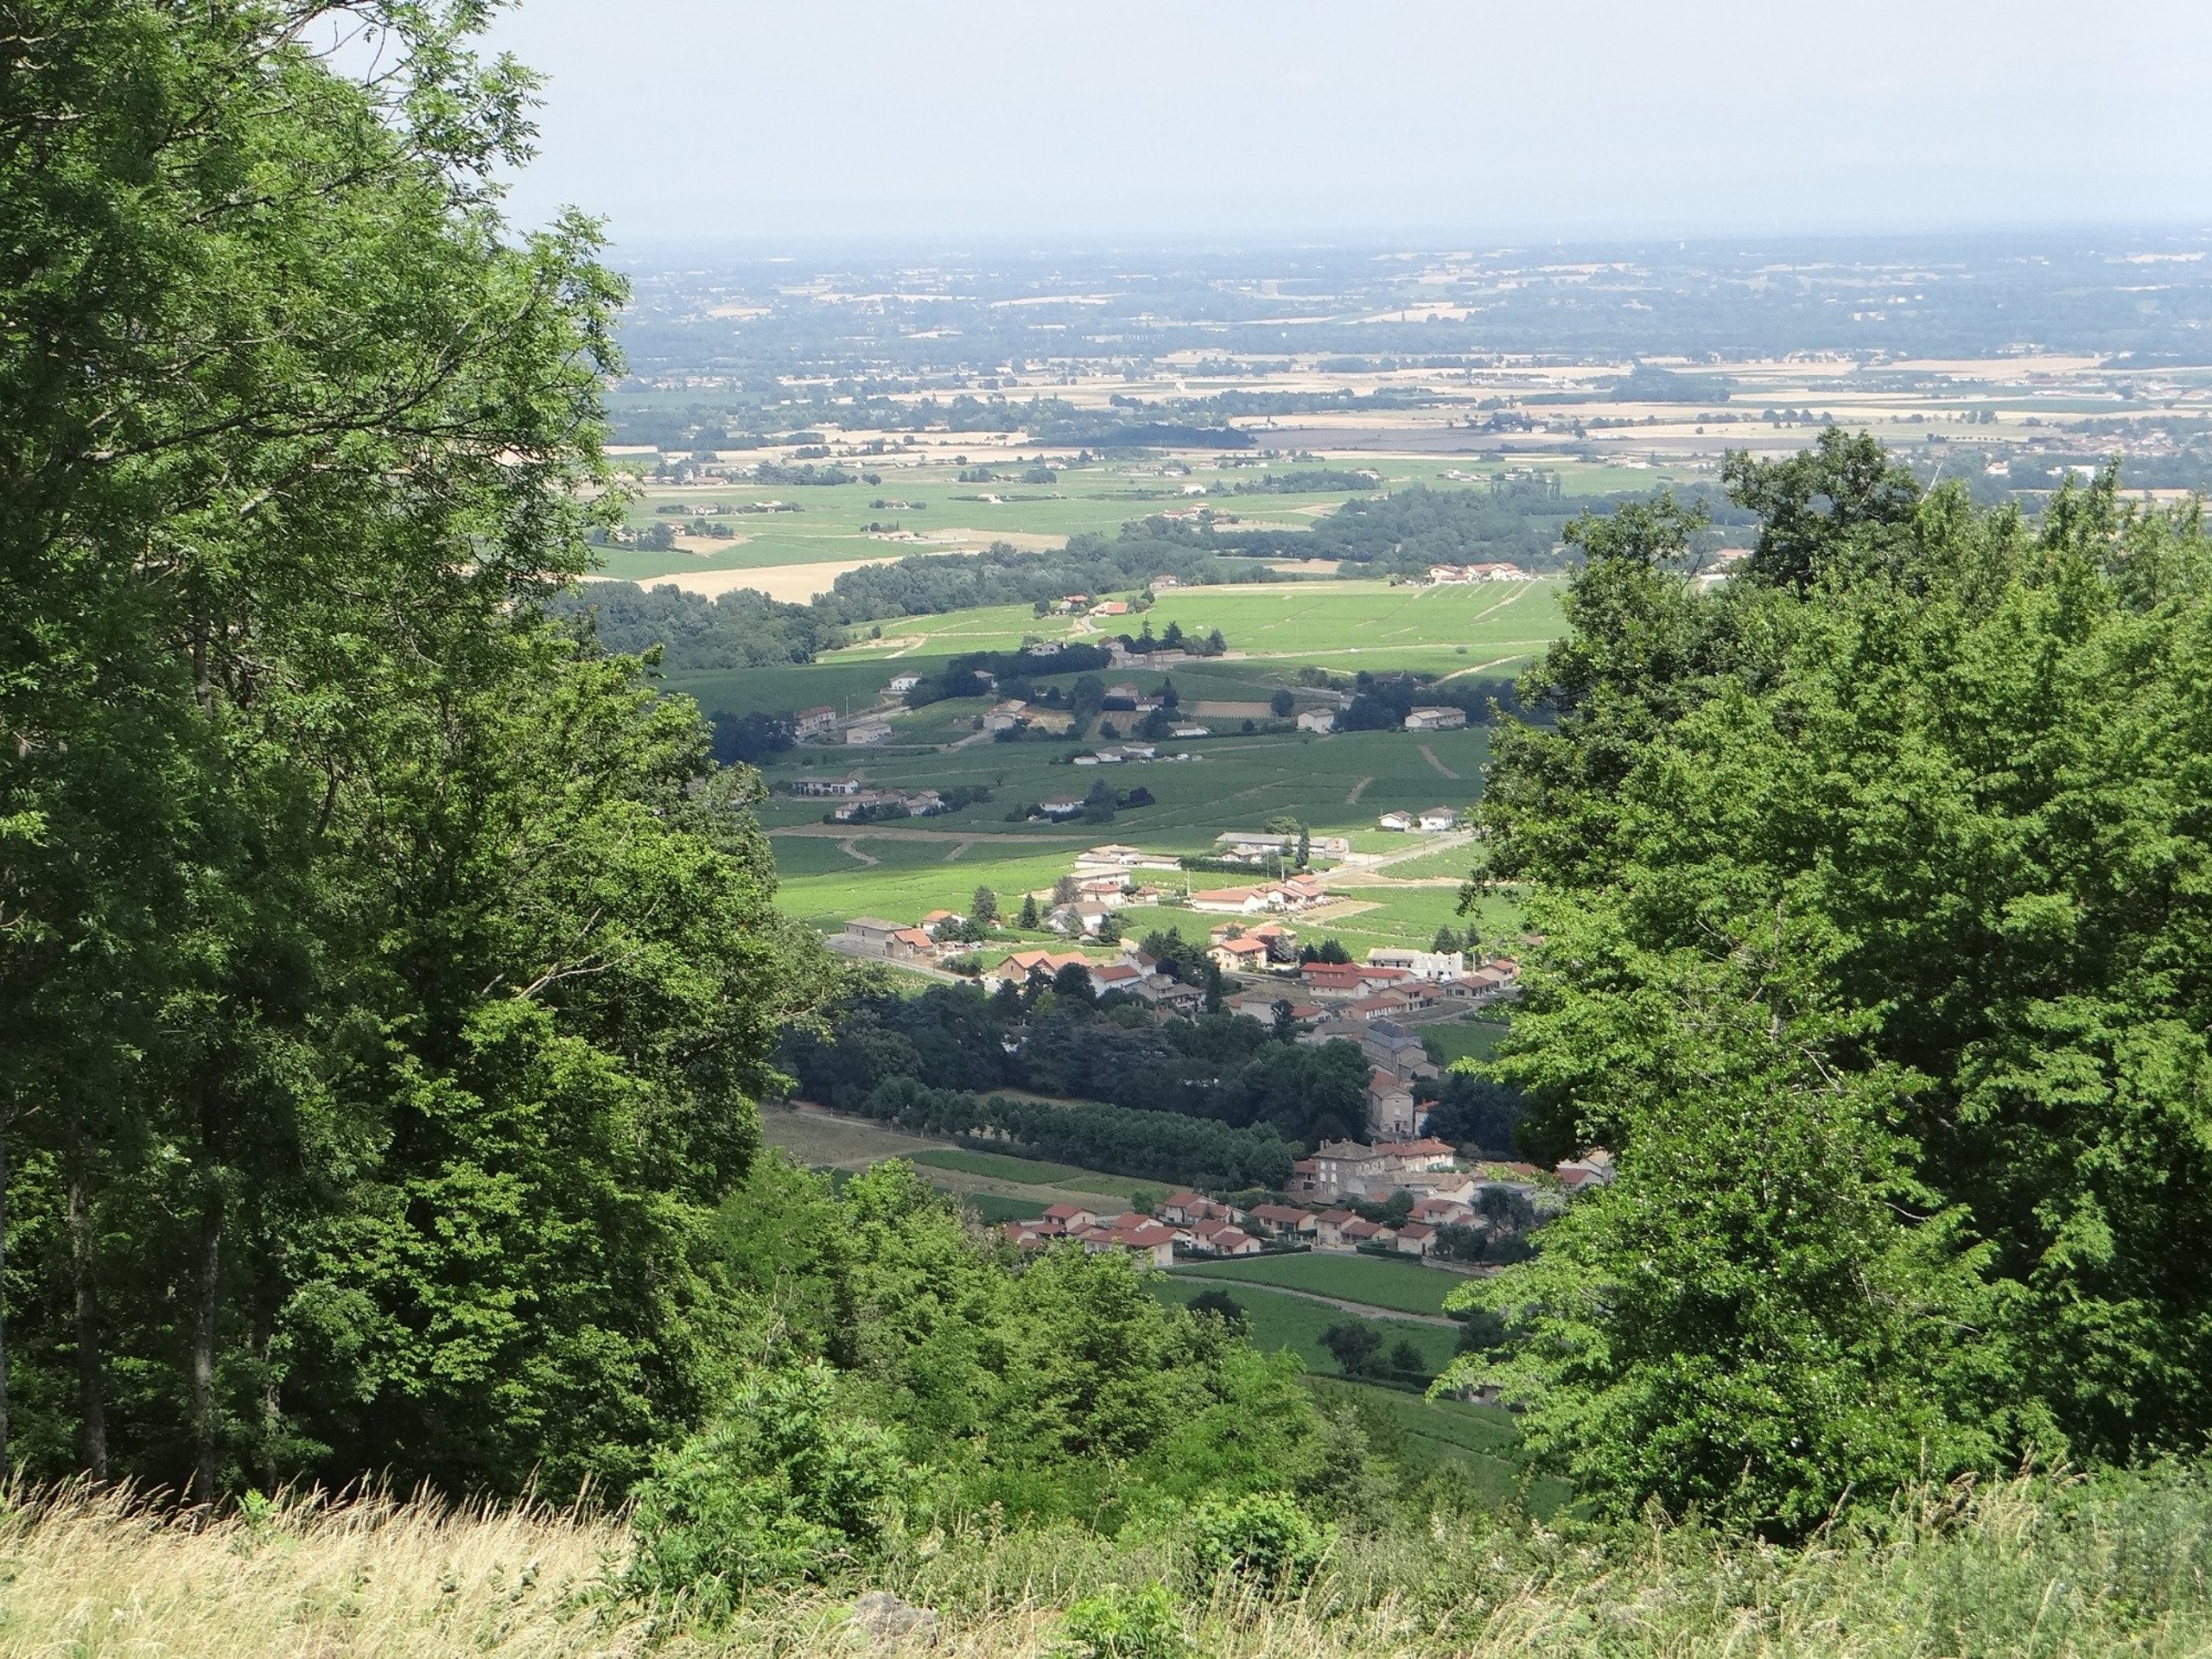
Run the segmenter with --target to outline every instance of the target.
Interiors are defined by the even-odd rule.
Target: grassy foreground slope
[[[1065,1606],[1108,1586],[1164,1581],[1180,1592],[1184,1622],[1198,1653],[1245,1659],[1605,1654],[1624,1659],[1888,1658],[1963,1654],[2182,1659],[2212,1646],[2212,1498],[2200,1477],[2168,1472],[2063,1491],[2042,1482],[1943,1495],[1901,1508],[1885,1540],[1834,1535],[1803,1550],[1719,1543],[1695,1529],[1625,1531],[1603,1539],[1557,1531],[1440,1525],[1376,1542],[1348,1539],[1304,1598],[1272,1605],[1201,1583],[1176,1535],[1111,1542],[1074,1529],[983,1537],[955,1534],[887,1567],[871,1580],[938,1613],[941,1654],[975,1659],[1037,1659],[1059,1643]],[[42,1509],[12,1503],[0,1518],[0,1554],[10,1581],[0,1607],[0,1654],[156,1654],[165,1659],[559,1659],[607,1653],[844,1655],[861,1646],[846,1613],[857,1585],[760,1601],[723,1630],[690,1630],[604,1592],[626,1546],[613,1521],[543,1511],[451,1510],[378,1501],[211,1519],[198,1511],[134,1515],[125,1497],[76,1494]]]

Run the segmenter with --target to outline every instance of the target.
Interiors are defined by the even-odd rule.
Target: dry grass
[[[1503,1522],[1495,1529],[1443,1522],[1347,1546],[1302,1599],[1270,1604],[1226,1583],[1196,1590],[1189,1555],[1173,1536],[1116,1543],[1076,1529],[925,1537],[871,1578],[942,1618],[938,1654],[954,1659],[1038,1659],[1059,1642],[1061,1609],[1108,1585],[1162,1581],[1182,1590],[1196,1653],[1230,1659],[1410,1659],[1414,1656],[1602,1655],[1673,1659],[1938,1659],[1967,1655],[2175,1659],[2211,1654],[2212,1498],[2199,1478],[2169,1475],[2067,1494],[2027,1482],[1971,1497],[1935,1493],[1880,1537],[1790,1549],[1724,1543],[1697,1531],[1658,1529],[1602,1546]],[[719,1632],[683,1631],[679,1616],[655,1624],[604,1590],[623,1548],[620,1527],[601,1517],[533,1508],[452,1508],[375,1498],[213,1519],[76,1491],[10,1505],[0,1520],[0,1655],[128,1659],[432,1659],[432,1656],[773,1655],[822,1659],[866,1645],[846,1616],[851,1588],[766,1601]]]
[[[454,1508],[374,1497],[346,1503],[300,1502],[254,1516],[175,1513],[115,1491],[103,1496],[73,1489],[11,1507],[0,1524],[0,1655],[124,1658],[335,1659],[487,1653],[510,1659],[637,1653],[646,1646],[645,1620],[633,1614],[607,1618],[593,1599],[606,1563],[622,1551],[618,1524],[531,1506]]]

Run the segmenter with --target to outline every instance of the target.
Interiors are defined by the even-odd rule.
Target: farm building
[[[1465,710],[1452,707],[1427,706],[1412,709],[1403,721],[1403,729],[1409,732],[1427,732],[1459,729],[1465,727],[1467,721]]]

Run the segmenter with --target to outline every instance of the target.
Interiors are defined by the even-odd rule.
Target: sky
[[[2212,223],[2212,3],[2201,0],[519,0],[490,38],[547,75],[539,157],[510,196],[515,218],[533,224],[565,203],[607,219],[618,248],[681,241],[793,248],[846,243],[1094,247],[1153,241],[1273,245],[1411,238],[1459,245],[1538,235],[1586,238]]]

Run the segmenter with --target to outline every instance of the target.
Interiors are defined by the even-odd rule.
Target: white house
[[[817,705],[796,711],[794,717],[794,734],[803,739],[834,727],[838,718],[836,709],[831,705]]]
[[[1443,952],[1391,947],[1378,947],[1369,950],[1366,959],[1371,966],[1401,968],[1420,979],[1439,982],[1458,976],[1465,969],[1465,958],[1462,952]]]
[[[1269,889],[1256,887],[1232,887],[1195,891],[1189,894],[1188,901],[1192,908],[1203,912],[1226,914],[1253,914],[1266,911],[1280,902],[1278,895]]]
[[[1372,1071],[1367,1090],[1367,1122],[1370,1131],[1379,1138],[1412,1135],[1414,1129],[1414,1101],[1408,1084],[1394,1074],[1379,1069]]]
[[[902,696],[919,686],[921,676],[910,672],[899,675],[890,681],[887,689],[893,696]]]
[[[1457,826],[1459,816],[1457,810],[1446,806],[1435,806],[1421,811],[1417,819],[1418,828],[1424,832],[1439,833],[1451,830]]]
[[[1297,729],[1322,734],[1332,733],[1337,724],[1337,715],[1334,710],[1325,709],[1313,709],[1300,713],[1294,721]]]
[[[1395,810],[1382,813],[1378,819],[1378,825],[1382,830],[1397,831],[1412,831],[1416,821],[1413,814],[1406,811]]]
[[[1409,732],[1440,731],[1463,728],[1467,723],[1465,710],[1453,707],[1424,706],[1410,709],[1403,722],[1403,729]]]

